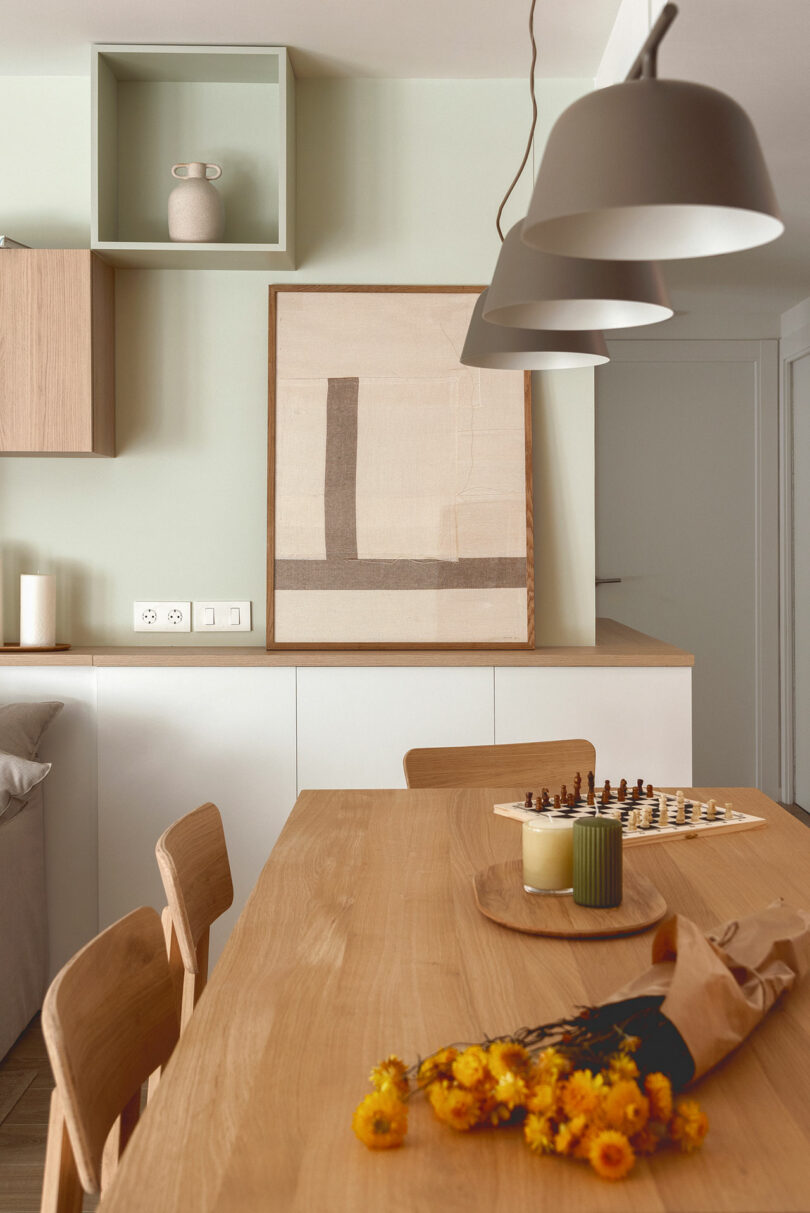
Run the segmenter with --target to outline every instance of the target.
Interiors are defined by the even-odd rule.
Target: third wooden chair
[[[578,770],[584,781],[589,771],[595,771],[596,754],[594,744],[582,739],[530,743],[413,749],[406,753],[403,762],[407,786],[411,788],[457,788],[470,787],[517,788],[536,791],[546,785],[552,792],[563,783],[569,784]]]

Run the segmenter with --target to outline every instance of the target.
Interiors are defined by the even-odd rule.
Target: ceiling
[[[277,44],[289,46],[298,76],[314,75],[418,78],[519,77],[528,73],[528,0],[357,0],[274,0],[265,6],[253,0],[72,0],[4,0],[0,74],[88,74],[90,42]],[[621,0],[539,0],[535,23],[539,47],[538,74],[552,77],[594,77]]]

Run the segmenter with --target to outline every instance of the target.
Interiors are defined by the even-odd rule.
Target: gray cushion
[[[35,758],[40,739],[45,730],[64,705],[59,701],[47,701],[49,702],[17,703],[0,706],[0,750],[6,754],[31,759]]]
[[[13,755],[0,752],[0,819],[9,820],[23,807],[32,792],[51,770],[51,764],[35,762]]]

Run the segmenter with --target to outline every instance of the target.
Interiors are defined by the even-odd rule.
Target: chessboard
[[[673,794],[660,791],[638,779],[631,789],[623,779],[617,788],[608,781],[596,788],[592,773],[588,773],[588,790],[583,792],[578,772],[570,790],[563,784],[559,793],[551,795],[546,787],[536,794],[527,792],[525,802],[496,804],[493,812],[522,822],[540,816],[575,819],[590,816],[613,817],[621,821],[625,845],[635,845],[717,834],[725,834],[764,827],[767,820],[738,811],[731,803],[704,802],[686,797],[681,790]]]

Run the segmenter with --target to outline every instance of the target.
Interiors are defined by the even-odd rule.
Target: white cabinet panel
[[[617,781],[624,776],[630,783],[639,777],[660,786],[690,786],[692,778],[691,668],[569,668],[496,668],[495,673],[496,742],[510,743],[584,737],[596,745],[597,777]]]
[[[295,669],[99,668],[98,673],[99,723],[99,917],[103,927],[141,903],[161,908],[164,900],[154,855],[155,841],[168,824],[205,801],[215,801],[222,813],[234,880],[234,905],[212,931],[212,956],[218,954],[295,801]]]
[[[96,933],[98,924],[96,758],[96,672],[90,667],[7,667],[0,670],[0,703],[58,700],[66,705],[43,736],[38,757],[54,765],[44,785],[46,881],[48,905],[50,972],[51,976]]]
[[[358,668],[299,668],[298,672],[298,788],[386,788],[405,787],[402,758],[410,748],[429,746],[492,744],[494,733],[492,668]]]

